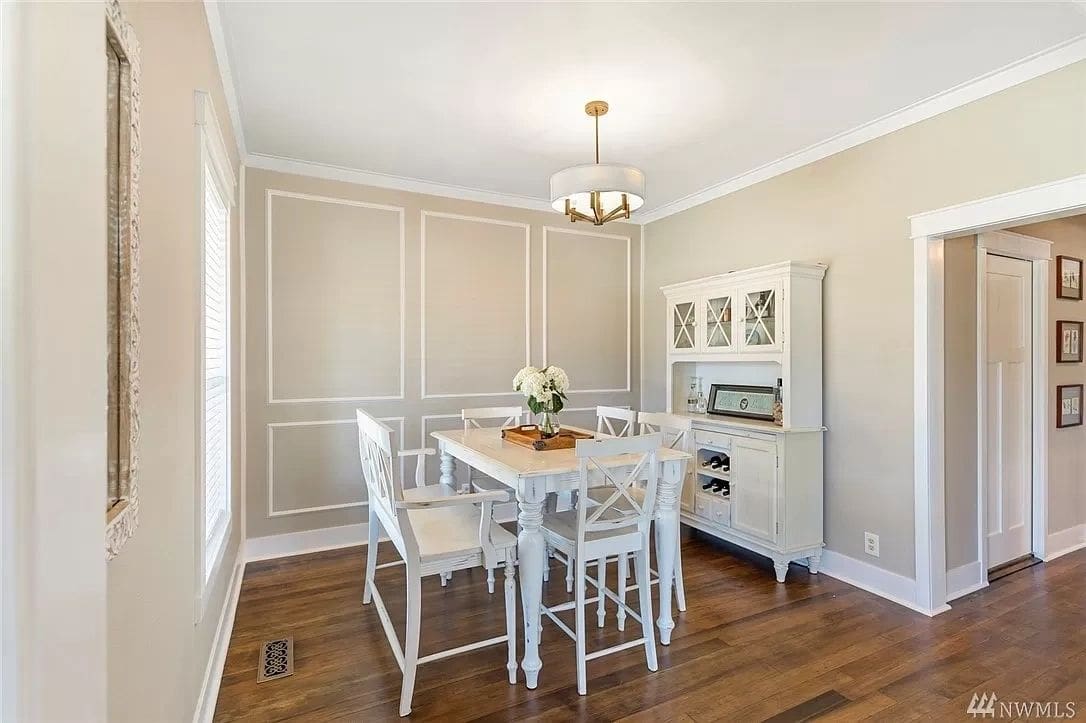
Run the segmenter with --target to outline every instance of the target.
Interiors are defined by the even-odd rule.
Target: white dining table
[[[541,526],[547,494],[576,490],[579,485],[579,464],[573,449],[537,451],[503,440],[498,428],[432,432],[440,453],[440,482],[455,487],[455,468],[458,461],[495,479],[515,492],[518,509],[518,553],[525,650],[522,666],[528,688],[536,688],[542,664],[539,654],[539,620],[546,552]],[[657,624],[661,644],[669,645],[674,624],[671,608],[675,556],[678,544],[678,506],[680,486],[690,454],[662,446],[657,455],[658,473],[657,511],[655,527],[660,598]],[[596,460],[613,473],[632,473],[640,456],[629,454]]]

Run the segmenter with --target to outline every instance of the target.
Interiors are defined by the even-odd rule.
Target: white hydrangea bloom
[[[526,366],[517,372],[513,380],[513,384],[514,390],[523,391],[523,385],[526,379],[531,376],[539,373],[539,370],[533,366]]]
[[[562,368],[555,366],[549,366],[545,371],[546,376],[553,386],[554,390],[561,393],[565,393],[569,387],[569,379],[567,374]]]

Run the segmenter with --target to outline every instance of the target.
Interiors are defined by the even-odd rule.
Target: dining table
[[[515,495],[518,511],[518,561],[524,629],[524,654],[522,666],[528,688],[536,688],[542,664],[539,654],[540,612],[546,555],[542,524],[548,494],[572,492],[579,488],[579,461],[573,448],[539,451],[505,440],[498,428],[433,431],[440,457],[440,483],[455,487],[455,471],[458,462],[489,476],[509,488]],[[675,625],[672,615],[672,597],[675,561],[678,550],[679,500],[681,484],[691,454],[662,446],[656,455],[658,474],[655,526],[655,540],[659,586],[659,615],[656,621],[661,644],[668,645]],[[598,464],[612,475],[633,474],[641,455],[627,454],[597,459]],[[596,436],[604,435],[563,425],[563,428]],[[647,466],[640,469],[639,477],[643,479],[648,475]]]

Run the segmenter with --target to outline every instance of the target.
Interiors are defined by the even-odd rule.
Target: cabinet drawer
[[[712,521],[717,525],[726,527],[731,525],[731,505],[730,500],[724,499],[713,500],[712,511]]]
[[[730,453],[733,445],[733,438],[729,435],[717,432],[702,430],[695,430],[695,443],[710,446]]]
[[[712,520],[712,514],[713,500],[707,496],[696,493],[694,503],[694,513],[699,517],[708,520]]]
[[[726,527],[731,525],[731,500],[719,496],[696,493],[694,503],[694,512],[699,517],[720,526]]]

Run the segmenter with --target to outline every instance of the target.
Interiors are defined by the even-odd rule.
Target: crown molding
[[[204,0],[203,3],[213,47],[220,75],[237,149],[239,159],[244,160],[247,154],[238,95],[230,65],[225,27],[222,21],[218,0]]]
[[[684,197],[643,212],[637,222],[645,225],[788,172],[980,99],[1086,59],[1086,33],[1062,43],[920,101],[904,108]]]
[[[359,184],[389,189],[532,210],[554,212],[549,203],[544,199],[490,191],[355,169],[338,166],[258,153],[249,153],[246,158],[247,167]]]

